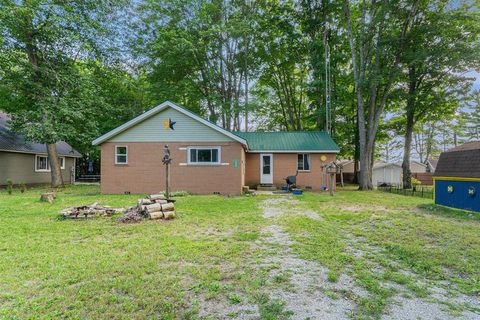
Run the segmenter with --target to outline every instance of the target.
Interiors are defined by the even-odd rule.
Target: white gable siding
[[[169,107],[155,115],[117,135],[108,141],[115,142],[155,142],[159,141],[174,142],[215,142],[234,141],[231,138],[199,122],[192,118]],[[175,123],[174,130],[168,129],[165,127],[164,123],[169,117]]]

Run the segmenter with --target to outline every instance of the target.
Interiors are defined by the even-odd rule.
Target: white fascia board
[[[92,145],[99,145],[104,142],[137,124],[169,107],[170,107],[186,115],[211,128],[231,138],[236,141],[241,143],[247,146],[247,142],[243,139],[236,135],[204,119],[189,111],[184,108],[179,106],[174,103],[169,101],[166,101],[156,107],[149,110],[135,118],[129,121],[105,134],[99,137],[92,142]]]

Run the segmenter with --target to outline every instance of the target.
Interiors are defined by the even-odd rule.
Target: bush
[[[27,189],[27,187],[24,181],[23,183],[22,181],[21,186],[21,190],[20,188],[21,193],[24,193]]]
[[[7,191],[10,196],[13,192],[13,183],[12,179],[8,179],[6,180],[7,186]]]
[[[176,192],[171,192],[170,196],[171,195],[173,197],[179,197],[186,196],[190,195],[190,193],[186,191],[174,191]]]
[[[411,182],[413,186],[416,186],[421,185],[421,181],[413,177],[411,177]]]

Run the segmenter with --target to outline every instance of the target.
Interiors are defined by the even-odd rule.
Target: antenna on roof
[[[331,135],[331,114],[330,110],[331,100],[331,90],[330,59],[330,48],[328,44],[327,35],[327,30],[324,35],[325,53],[325,131]]]

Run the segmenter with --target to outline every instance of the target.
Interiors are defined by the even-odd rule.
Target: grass
[[[254,198],[227,198],[216,196],[190,196],[178,198],[176,205],[179,217],[172,221],[149,221],[133,225],[117,224],[115,217],[76,221],[58,219],[59,210],[68,206],[93,203],[98,200],[116,207],[133,205],[139,195],[100,195],[96,187],[71,187],[59,193],[54,204],[38,202],[40,191],[36,189],[10,196],[5,193],[0,195],[0,294],[0,318],[36,318],[40,315],[45,318],[109,318],[124,319],[154,317],[165,319],[184,318],[188,316],[195,293],[204,292],[212,298],[219,294],[227,294],[232,302],[236,301],[235,295],[223,287],[228,284],[243,289],[252,285],[244,274],[242,262],[255,254],[246,243],[257,238],[262,220]]]
[[[3,189],[0,193],[0,318],[13,319],[38,318],[199,319],[202,304],[211,301],[224,301],[225,305],[255,304],[262,319],[289,319],[293,315],[285,307],[285,302],[269,296],[269,289],[289,287],[291,272],[282,272],[269,280],[269,271],[259,266],[265,253],[254,244],[262,238],[262,229],[272,223],[262,217],[259,204],[264,197],[181,196],[176,199],[177,219],[170,221],[146,221],[139,224],[125,225],[116,222],[116,217],[74,221],[57,218],[60,209],[75,205],[88,204],[98,201],[116,207],[126,207],[135,204],[140,195],[101,195],[95,186],[74,186],[62,190],[53,204],[38,202],[41,189],[31,189],[22,194],[18,189],[11,196]],[[367,296],[352,296],[351,292],[324,290],[324,294],[334,299],[346,294],[357,303],[354,318],[379,318],[398,291],[384,284],[394,283],[406,289],[405,296],[427,297],[431,286],[441,283],[453,294],[480,295],[480,215],[435,206],[431,200],[384,193],[344,190],[331,197],[325,194],[306,193],[298,198],[298,209],[317,211],[322,219],[316,220],[301,215],[289,214],[277,219],[295,242],[292,247],[296,255],[304,259],[316,261],[328,268],[327,281],[337,283],[342,275],[352,276],[356,285],[368,292]],[[449,309],[458,311],[458,305],[452,304]]]
[[[391,297],[397,293],[395,289],[386,287],[385,283],[392,282],[402,285],[415,297],[427,297],[429,286],[437,285],[443,281],[449,284],[445,286],[452,294],[460,293],[477,297],[480,293],[480,232],[479,214],[446,208],[434,205],[431,200],[377,192],[369,192],[348,191],[337,193],[335,197],[310,193],[298,198],[301,202],[300,206],[306,210],[313,210],[319,213],[323,219],[318,221],[296,215],[285,216],[282,220],[292,238],[296,240],[294,247],[298,255],[306,259],[318,261],[332,270],[328,274],[328,281],[336,281],[339,274],[343,273],[351,275],[357,284],[367,290],[369,297],[358,297],[358,308],[356,316],[360,318],[365,316],[377,318],[385,311],[385,307]]]

